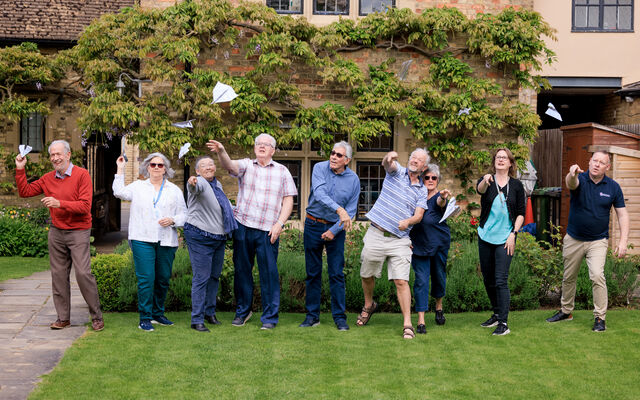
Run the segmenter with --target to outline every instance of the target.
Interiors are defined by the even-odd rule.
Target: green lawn
[[[449,314],[445,327],[433,326],[433,314],[429,314],[428,333],[410,341],[401,339],[401,316],[397,314],[376,314],[365,328],[354,327],[355,315],[349,314],[350,332],[336,331],[329,314],[323,314],[320,327],[304,329],[296,327],[303,320],[303,314],[283,314],[278,327],[272,331],[261,331],[259,320],[256,316],[244,327],[231,327],[232,314],[222,312],[218,317],[224,324],[213,328],[209,335],[189,329],[189,313],[167,314],[177,324],[172,327],[158,327],[155,332],[145,333],[138,329],[136,313],[105,315],[106,328],[102,333],[90,332],[76,342],[66,353],[62,361],[34,392],[29,399],[85,399],[90,398],[113,399],[159,398],[166,399],[250,399],[254,398],[275,399],[289,398],[364,399],[637,399],[640,395],[640,310],[613,310],[608,313],[608,330],[603,333],[591,332],[592,314],[587,311],[576,311],[574,321],[551,325],[544,321],[553,311],[511,312],[510,321],[511,334],[504,337],[491,337],[492,330],[478,326],[488,317],[488,313]]]
[[[47,270],[49,269],[49,261],[48,257],[44,258],[20,257],[0,257],[0,282],[10,279],[26,277],[36,272]]]

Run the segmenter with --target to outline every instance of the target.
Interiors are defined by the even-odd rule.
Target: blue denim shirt
[[[360,191],[360,184],[358,176],[351,170],[347,166],[342,173],[338,174],[334,173],[330,168],[329,161],[324,161],[316,164],[313,168],[311,186],[311,192],[308,201],[308,206],[305,211],[314,217],[326,220],[330,222],[336,222],[329,230],[335,235],[344,229],[339,224],[339,218],[335,211],[342,206],[352,219],[357,211],[357,204]]]

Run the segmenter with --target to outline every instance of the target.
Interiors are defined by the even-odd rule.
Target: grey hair
[[[49,155],[51,152],[51,147],[58,144],[63,144],[66,153],[67,153],[71,152],[70,145],[66,140],[55,140],[49,145],[48,150]]]
[[[175,171],[170,168],[170,161],[166,156],[158,152],[150,154],[144,159],[140,165],[139,170],[140,175],[144,176],[145,178],[149,178],[149,173],[147,168],[148,168],[151,161],[154,157],[158,157],[162,159],[164,164],[164,171],[165,169],[164,176],[167,178],[174,178]]]
[[[346,153],[345,156],[350,159],[352,158],[352,147],[348,142],[344,141],[340,141],[340,142],[334,144],[333,149],[335,150],[336,147],[340,147],[344,148]]]
[[[268,138],[271,143],[271,145],[275,150],[276,146],[276,142],[275,138],[270,135],[266,133],[263,133],[259,135],[254,139],[254,143],[257,143],[260,138]]]
[[[426,170],[425,168],[424,175],[428,174],[426,173],[430,173],[434,174],[437,178],[438,182],[441,180],[441,176],[439,166],[436,164],[428,164]]]
[[[196,160],[195,167],[196,172],[199,168],[199,166],[200,162],[206,159],[211,159],[215,163],[214,159],[210,156],[208,155],[205,155],[201,156]]]
[[[425,163],[428,164],[430,161],[430,157],[429,153],[426,149],[422,148],[416,148],[410,155],[410,159],[414,154],[419,153],[423,153],[426,157]]]

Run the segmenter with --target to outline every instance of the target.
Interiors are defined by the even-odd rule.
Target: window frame
[[[373,139],[378,141],[383,137],[388,139],[390,143],[388,148],[378,147],[366,147],[367,143],[359,143],[356,149],[357,152],[382,152],[386,153],[394,150],[394,144],[395,128],[394,117],[387,118],[380,116],[371,116],[368,118],[375,119],[385,120],[388,122],[391,132],[391,136],[386,136],[380,135]]]
[[[21,118],[20,123],[20,144],[30,145],[33,148],[32,153],[40,153],[45,151],[46,135],[46,114],[36,112],[32,112],[26,116]],[[27,122],[29,119],[37,117],[37,116],[41,116],[39,144],[39,148],[38,148],[32,144],[35,144],[28,140],[30,136],[30,129],[36,127],[30,125],[28,121],[26,124],[26,139],[25,137],[24,122],[26,118]],[[34,141],[38,141],[37,137]]]
[[[303,173],[302,167],[303,165],[303,160],[299,159],[280,158],[278,159],[273,159],[273,161],[277,162],[285,166],[289,171],[291,173],[290,167],[286,164],[296,164],[298,169],[298,175],[291,174],[298,193],[296,196],[294,196],[293,208],[288,220],[295,221],[302,220],[301,211],[302,211],[301,202],[301,192]]]
[[[304,0],[299,0],[300,2],[300,11],[279,10],[267,4],[267,0],[265,0],[265,5],[270,8],[274,9],[278,14],[299,15],[303,14],[304,12]],[[287,0],[279,0],[282,1],[289,1]]]
[[[363,0],[358,0],[358,15],[361,16],[366,16],[371,14],[375,12],[367,13],[362,12],[362,4]],[[395,0],[391,0],[391,8],[396,8],[396,2]]]
[[[386,176],[386,172],[380,162],[380,161],[357,160],[356,162],[355,171],[359,178],[360,186],[360,193],[358,200],[358,205],[356,215],[356,221],[368,221],[368,219],[364,216],[373,206],[377,200],[373,201],[369,204],[368,202],[361,202],[360,195],[368,192],[363,190],[363,178],[360,172],[360,166],[374,166],[378,167],[382,169],[383,173],[381,177],[375,178],[380,182],[378,193],[378,198],[381,191],[382,191],[383,183]],[[361,211],[365,212],[361,216]],[[370,179],[368,176],[366,179]],[[366,207],[370,207],[367,210]]]
[[[346,2],[345,12],[336,12],[318,11],[316,6],[317,4],[317,0],[313,0],[312,3],[312,14],[315,15],[349,15],[351,3],[351,0],[345,0]],[[337,3],[337,0],[333,0],[331,1],[336,1]]]
[[[598,4],[576,4],[576,0],[572,0],[571,8],[571,14],[572,18],[571,25],[571,32],[580,33],[584,32],[613,33],[630,33],[634,32],[634,13],[635,7],[634,0],[630,0],[631,4],[618,4],[620,0],[616,0],[616,4],[604,4],[604,0],[598,0]],[[617,11],[619,7],[631,7],[630,24],[630,28],[626,29],[604,29],[604,12],[605,8],[615,8]],[[599,12],[598,19],[598,27],[576,27],[576,7],[598,7]],[[616,25],[619,21],[618,16],[616,18]]]

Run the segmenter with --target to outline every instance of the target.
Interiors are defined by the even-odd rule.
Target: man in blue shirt
[[[351,228],[351,219],[355,216],[360,188],[358,176],[347,166],[352,157],[352,148],[345,140],[335,144],[330,154],[330,159],[316,164],[313,169],[310,193],[304,229],[304,241],[306,272],[306,303],[307,315],[300,327],[312,327],[319,325],[321,291],[322,258],[323,248],[326,248],[331,297],[331,304],[333,319],[339,331],[349,330],[345,313],[344,252],[345,232]]]
[[[397,162],[398,154],[393,151],[386,154],[382,161],[386,174],[380,194],[374,205],[366,215],[372,223],[363,239],[364,245],[361,255],[361,276],[365,302],[364,307],[357,320],[358,326],[365,326],[377,308],[377,304],[373,299],[375,278],[380,278],[384,261],[388,261],[388,279],[393,280],[396,287],[398,300],[403,316],[403,338],[413,339],[416,335],[411,322],[411,293],[408,283],[410,274],[411,242],[409,235],[412,226],[420,222],[427,207],[427,190],[420,176],[429,162],[428,152],[423,149],[416,149],[410,156],[407,168],[403,167]]]
[[[592,330],[600,332],[606,330],[605,321],[608,299],[604,268],[607,253],[609,233],[609,219],[611,206],[615,208],[620,230],[620,238],[616,252],[620,258],[626,255],[629,230],[629,220],[622,191],[618,183],[605,175],[610,167],[610,154],[605,151],[596,151],[590,159],[588,172],[584,172],[577,164],[571,166],[565,180],[570,192],[570,209],[567,233],[563,240],[564,273],[562,287],[561,310],[546,320],[550,322],[568,321],[573,319],[572,313],[574,305],[577,277],[582,260],[586,257],[590,278],[592,282],[595,323]]]

